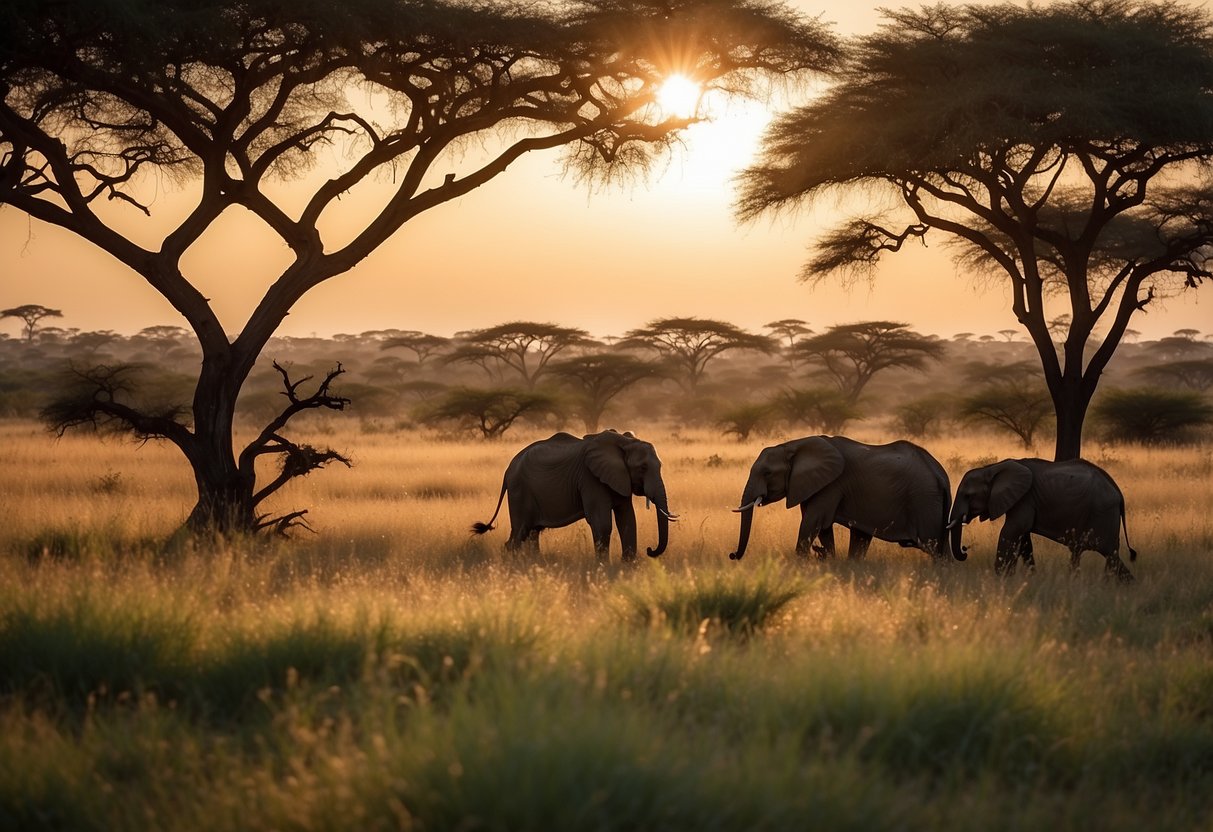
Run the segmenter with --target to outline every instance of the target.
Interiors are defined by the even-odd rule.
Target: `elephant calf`
[[[488,523],[475,523],[471,531],[480,535],[491,530],[507,493],[511,530],[506,548],[532,547],[537,553],[540,530],[567,526],[584,517],[590,527],[598,560],[607,560],[613,518],[618,529],[624,562],[635,560],[637,547],[637,526],[631,496],[643,496],[657,508],[658,547],[645,550],[652,558],[663,554],[668,544],[668,524],[676,518],[668,510],[666,491],[661,475],[661,463],[653,446],[628,432],[622,434],[610,430],[580,438],[561,432],[527,446],[516,455],[506,469],[496,510]]]
[[[1071,551],[1071,570],[1078,570],[1082,551],[1091,550],[1104,554],[1106,571],[1124,582],[1134,578],[1119,556],[1120,533],[1123,528],[1131,562],[1136,560],[1136,551],[1129,545],[1123,495],[1112,477],[1099,467],[1082,459],[1058,462],[1034,458],[1006,460],[968,471],[961,480],[948,522],[954,551],[962,551],[962,527],[973,519],[992,520],[1007,516],[999,536],[994,568],[1001,574],[1012,572],[1020,557],[1030,569],[1035,565],[1030,534],[1036,534],[1066,545]]]
[[[799,505],[802,516],[796,544],[797,554],[807,555],[814,537],[820,538],[822,557],[834,555],[833,523],[850,528],[849,558],[863,558],[873,537],[926,551],[939,558],[947,554],[946,524],[951,494],[949,480],[942,466],[925,449],[904,440],[884,445],[868,445],[845,437],[813,436],[765,448],[754,462],[742,495],[740,536],[737,550],[729,556],[734,560],[745,556],[755,507],[786,499],[787,509]],[[964,559],[962,552],[953,552],[959,561]]]

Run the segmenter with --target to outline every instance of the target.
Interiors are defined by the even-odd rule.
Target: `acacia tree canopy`
[[[776,343],[772,338],[750,332],[724,321],[696,318],[663,318],[650,321],[646,326],[629,331],[619,346],[647,348],[654,351],[665,358],[681,372],[688,392],[694,394],[708,364],[725,351],[748,349],[768,354],[775,351]]]
[[[778,119],[765,138],[760,160],[743,174],[739,210],[742,217],[792,208],[841,190],[862,190],[878,208],[825,235],[802,276],[814,281],[839,271],[866,270],[910,240],[938,233],[960,244],[959,256],[1007,279],[1013,310],[1036,346],[1057,417],[1057,459],[1079,456],[1084,418],[1099,379],[1135,312],[1158,298],[1206,280],[1213,236],[1213,197],[1207,184],[1213,149],[1213,32],[1205,10],[1144,0],[1080,0],[1041,6],[996,5],[934,6],[888,13],[886,25],[857,43],[836,84],[819,99]],[[1048,331],[1047,299],[1060,293],[1069,302],[1070,318],[1062,345],[1055,347]],[[1093,332],[1102,318],[1107,330],[1100,341]]]
[[[896,366],[923,371],[928,361],[940,361],[944,352],[943,344],[911,330],[907,323],[883,321],[869,321],[832,326],[825,332],[799,341],[791,351],[800,358],[819,363],[837,386],[848,405],[854,406],[866,386],[877,373]]]
[[[273,332],[303,295],[360,262],[413,217],[486,184],[526,152],[565,148],[573,171],[603,179],[641,166],[670,145],[694,117],[666,116],[655,103],[662,79],[677,71],[724,93],[753,91],[757,82],[833,66],[839,47],[823,27],[770,0],[590,0],[557,4],[505,4],[449,0],[55,0],[12,0],[0,31],[0,202],[79,235],[138,274],[179,312],[200,343],[203,358],[187,424],[168,418],[142,427],[179,445],[193,468],[200,497],[189,523],[223,530],[255,527],[253,461],[274,449],[274,442],[235,453],[232,428],[238,392]],[[186,254],[228,209],[239,209],[277,235],[291,255],[243,324],[225,326],[186,269]],[[349,190],[371,178],[391,184],[381,205],[345,239],[326,239],[320,221]],[[130,230],[140,214],[151,215],[158,181],[188,182],[192,205],[161,234]],[[320,149],[330,148],[338,169],[313,170]]]

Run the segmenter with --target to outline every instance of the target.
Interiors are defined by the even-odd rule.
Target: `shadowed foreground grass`
[[[200,555],[174,567],[41,565],[10,568],[0,588],[0,826],[16,829],[389,829],[790,829],[1023,828],[1192,829],[1206,826],[1213,806],[1213,626],[1207,607],[1162,611],[1157,589],[1073,581],[1010,584],[972,571],[841,565],[806,579],[796,564],[690,575],[667,569],[593,574],[492,566],[381,587],[368,575],[321,587],[308,580],[262,595],[239,589],[271,581],[273,557],[222,577]],[[1152,614],[1174,619],[1136,639],[1134,621]]]
[[[753,450],[727,447],[724,462],[704,463],[720,443],[670,439],[660,444],[672,499],[683,515],[666,556],[630,567],[596,565],[587,533],[576,528],[550,535],[535,561],[502,553],[499,538],[467,539],[467,523],[487,517],[512,445],[406,447],[425,463],[366,469],[302,495],[315,500],[322,534],[291,543],[225,548],[162,545],[168,508],[184,501],[174,468],[148,457],[134,474],[65,443],[51,460],[22,445],[0,477],[0,495],[20,510],[0,536],[0,829],[140,830],[311,829],[529,830],[752,829],[1190,830],[1213,825],[1213,567],[1208,452],[1126,452],[1108,459],[1128,497],[1138,581],[1128,588],[1103,579],[1094,554],[1072,578],[1062,551],[1039,546],[1037,574],[1000,579],[991,574],[993,528],[973,529],[974,556],[964,565],[878,545],[865,562],[798,560],[789,554],[797,513],[763,509],[746,562],[727,561],[737,522],[728,512]],[[978,458],[943,449],[951,475]],[[55,470],[78,487],[56,492]],[[458,481],[461,467],[477,472],[471,485]],[[104,490],[87,485],[101,470]]]

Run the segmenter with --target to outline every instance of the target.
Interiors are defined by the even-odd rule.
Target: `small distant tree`
[[[784,354],[788,361],[790,366],[795,366],[795,357],[792,351],[798,339],[804,336],[813,334],[813,330],[807,327],[806,322],[800,319],[789,318],[767,323],[763,327],[770,332],[771,336],[784,342],[782,349]]]
[[[1176,330],[1173,334],[1174,336],[1191,340],[1195,340],[1200,334],[1200,330],[1192,328],[1183,328]]]
[[[1182,386],[1201,392],[1207,391],[1213,388],[1213,358],[1181,360],[1146,366],[1134,370],[1132,374],[1151,379],[1167,378]]]
[[[21,319],[24,323],[25,341],[32,342],[38,323],[46,318],[57,318],[62,317],[62,311],[34,304],[29,304],[21,306],[0,310],[0,319],[12,317]]]
[[[772,402],[780,416],[793,427],[815,429],[827,434],[841,433],[848,422],[863,418],[855,403],[851,402],[848,397],[836,390],[828,389],[811,390],[786,390],[777,395]]]
[[[538,392],[508,388],[480,389],[463,387],[451,390],[431,405],[423,407],[419,415],[419,422],[432,425],[452,423],[462,429],[476,431],[486,440],[499,439],[520,418],[527,414],[534,415],[557,412],[557,402],[551,395]]]
[[[1038,432],[1052,414],[1052,400],[1039,372],[1028,362],[1018,362],[1008,365],[989,365],[974,361],[966,367],[965,374],[971,384],[979,385],[973,393],[960,399],[957,415],[969,421],[990,423],[1017,436],[1026,450],[1032,447]]]
[[[1193,391],[1162,390],[1153,388],[1111,389],[1098,399],[1092,409],[1104,439],[1150,445],[1184,441],[1191,438],[1195,431],[1213,424],[1213,406],[1205,396]]]
[[[1015,336],[1018,334],[1018,330],[1012,329],[1001,329],[997,334],[1002,336],[1008,343],[1014,340]]]
[[[519,375],[528,390],[533,390],[548,368],[549,363],[559,354],[574,347],[593,345],[592,341],[585,330],[546,323],[515,321],[487,328],[460,333],[458,345],[442,360],[448,363],[476,363],[488,370],[494,366],[508,368]]]
[[[450,345],[450,339],[417,331],[408,331],[384,339],[381,344],[381,349],[403,349],[411,351],[415,355],[418,366],[424,366],[428,360]]]
[[[718,421],[723,433],[735,435],[739,442],[748,440],[754,432],[764,430],[779,417],[780,411],[776,402],[757,402],[740,404],[722,412]]]
[[[826,332],[802,340],[795,346],[795,352],[804,359],[820,365],[834,382],[849,404],[855,405],[863,390],[875,375],[884,370],[898,367],[923,371],[929,361],[939,361],[944,355],[943,344],[913,331],[908,324],[885,321],[869,321],[830,327]]]
[[[766,336],[754,334],[724,321],[696,318],[664,318],[651,321],[644,327],[629,331],[620,346],[653,350],[680,371],[676,377],[689,395],[695,395],[709,363],[722,354],[729,351],[751,350],[766,354],[772,353],[776,347],[774,340]]]
[[[598,432],[601,419],[609,403],[624,391],[645,379],[659,374],[659,367],[630,355],[619,353],[596,353],[564,359],[551,365],[551,373],[574,391],[574,407],[584,422],[586,433]]]
[[[893,424],[899,433],[916,438],[922,438],[936,433],[949,416],[949,399],[939,395],[933,395],[910,400],[896,407],[893,412],[894,416]]]

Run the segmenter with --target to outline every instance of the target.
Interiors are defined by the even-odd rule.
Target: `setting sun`
[[[657,100],[663,112],[667,117],[688,118],[696,114],[703,90],[699,84],[686,76],[681,74],[674,74],[667,77],[657,94]]]

